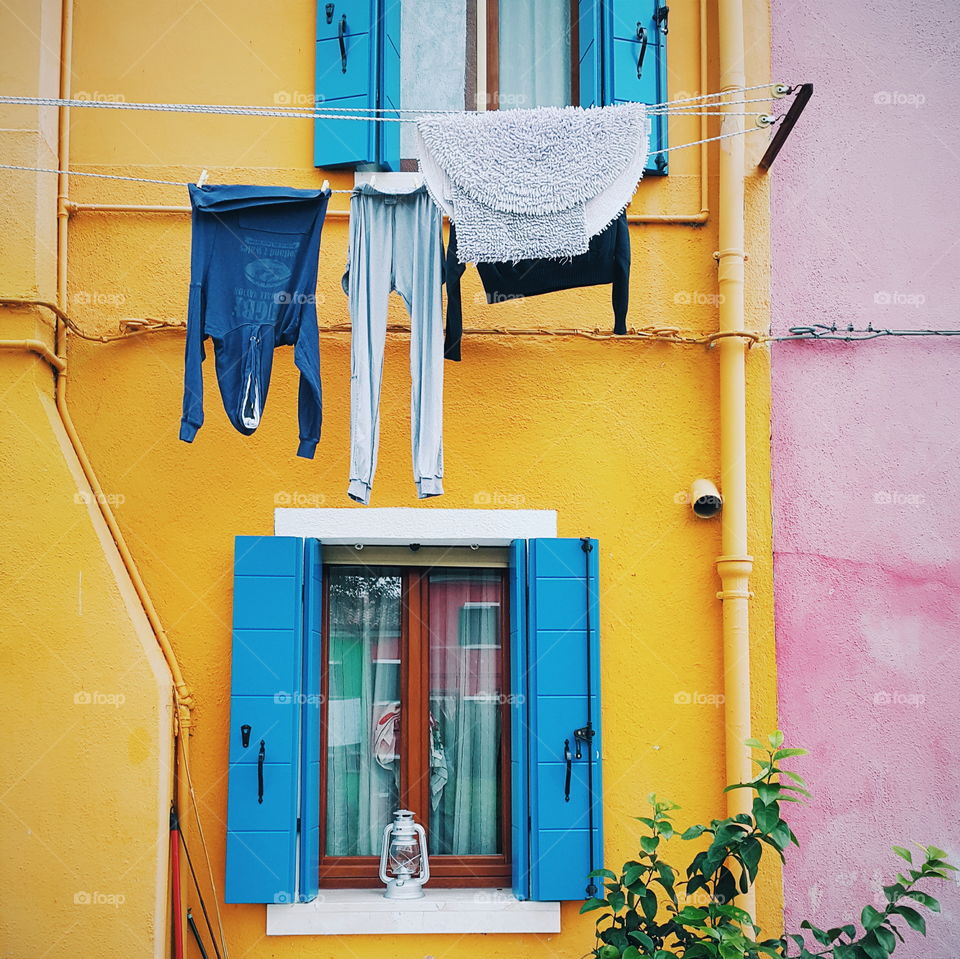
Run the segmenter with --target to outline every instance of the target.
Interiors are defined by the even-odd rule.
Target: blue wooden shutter
[[[588,872],[602,866],[603,854],[599,663],[598,548],[595,540],[565,539],[528,540],[524,565],[521,546],[514,544],[511,581],[513,690],[524,697],[522,709],[514,709],[513,748],[518,749],[520,769],[513,772],[512,789],[519,791],[527,816],[527,836],[523,837],[523,809],[513,809],[515,837],[519,821],[520,840],[513,847],[515,895],[540,901],[584,899],[589,881]],[[575,756],[577,748],[575,729],[593,728],[593,740],[581,744],[581,759],[572,759],[569,798],[565,796],[565,743]],[[524,868],[528,874],[524,889]]]
[[[603,6],[603,101],[605,105],[634,101],[650,104],[662,103],[668,100],[666,62],[666,4],[661,0],[608,0]],[[663,116],[651,117],[650,162],[647,173],[663,174],[667,172],[666,154],[654,152],[667,147],[667,118]],[[638,63],[643,46],[641,31],[646,38],[646,49],[638,72]]]
[[[526,565],[527,540],[514,540],[510,548],[509,577],[511,711],[511,830],[512,886],[515,897],[521,900],[530,899],[529,854],[529,831],[528,744],[529,724],[528,720],[526,608],[527,596]]]
[[[380,79],[380,106],[386,111],[391,108],[398,110],[400,106],[401,6],[400,0],[385,0],[381,22],[382,26],[382,69]],[[387,170],[400,171],[400,123],[392,122],[378,123],[380,139],[380,166]],[[399,112],[382,112],[381,116],[388,118],[400,118]]]
[[[396,110],[400,104],[400,42],[401,0],[335,0],[333,4],[320,0],[317,5],[316,80],[315,94],[318,113],[324,113],[324,107]],[[314,165],[326,167],[341,166],[357,167],[363,165],[390,170],[400,170],[400,140],[399,123],[382,123],[353,119],[317,119],[314,128]],[[399,113],[381,112],[376,115],[397,118]]]
[[[600,0],[581,0],[576,8],[578,12],[579,64],[579,106],[586,108],[603,104],[602,91],[602,53]]]
[[[230,714],[225,901],[229,903],[293,902],[296,883],[297,834],[296,825],[299,781],[300,715],[303,630],[302,602],[303,580],[303,547],[301,539],[288,537],[237,537],[235,544],[231,707]]]
[[[315,71],[315,93],[317,112],[323,113],[325,107],[372,108],[377,106],[379,43],[375,0],[338,0],[331,4],[319,0],[317,7],[317,33]],[[377,163],[377,123],[358,120],[336,119],[319,119],[314,121],[314,165],[324,167]]]
[[[302,770],[300,811],[301,819],[300,828],[299,901],[311,901],[318,895],[319,875],[319,864],[321,748],[320,744],[323,598],[322,553],[319,540],[307,539],[305,543],[304,594],[304,625],[302,686],[301,737],[302,746],[301,763]]]

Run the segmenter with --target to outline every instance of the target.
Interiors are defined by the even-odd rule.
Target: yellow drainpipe
[[[174,688],[175,722],[174,732],[177,762],[175,773],[177,808],[182,824],[188,819],[189,805],[188,781],[183,768],[187,762],[191,721],[192,693],[184,678],[171,643],[163,627],[146,587],[77,432],[66,403],[66,350],[67,326],[56,315],[55,326],[56,374],[55,403],[62,423],[108,528],[170,670]],[[70,113],[68,107],[60,107],[58,115],[58,156],[59,160],[57,226],[57,301],[60,313],[66,311],[68,291],[67,284],[68,217],[70,138]],[[68,100],[71,95],[74,0],[62,0],[59,97]],[[186,942],[186,901],[187,877],[181,857],[181,908],[183,941]]]
[[[65,361],[59,357],[42,341],[34,339],[21,339],[17,340],[0,340],[0,350],[12,350],[33,352],[41,357],[59,373],[65,372],[66,366]]]
[[[747,551],[746,396],[745,356],[748,345],[747,337],[732,335],[721,338],[715,347],[719,352],[720,378],[720,452],[723,505],[721,516],[721,554],[716,561],[721,587],[725,710],[725,748],[726,782],[745,782],[752,776],[750,751],[742,742],[750,736],[751,707],[749,619],[750,579],[753,563]],[[732,333],[744,330],[744,198],[745,149],[743,136],[732,136],[720,142],[719,179],[718,250],[719,332]],[[718,0],[720,89],[726,91],[745,87],[744,17],[742,0]],[[728,816],[751,812],[750,790],[734,790],[726,794]],[[722,134],[744,130],[743,118],[734,114],[740,107],[732,105],[722,120]],[[754,914],[755,897],[752,893],[742,899],[741,906]]]

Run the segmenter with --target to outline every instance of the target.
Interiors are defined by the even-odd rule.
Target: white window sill
[[[424,899],[403,901],[385,899],[382,889],[356,889],[322,890],[316,900],[308,903],[267,904],[266,934],[271,936],[294,935],[424,934],[555,933],[560,932],[560,907],[558,902],[518,901],[508,889],[431,889],[427,886]]]

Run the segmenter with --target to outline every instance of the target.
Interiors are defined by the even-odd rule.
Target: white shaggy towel
[[[569,257],[587,252],[590,238],[605,229],[629,203],[646,166],[650,127],[645,105],[633,103],[584,109],[573,107],[494,111],[433,116],[417,121],[420,168],[431,196],[457,226],[458,258],[462,263]]]

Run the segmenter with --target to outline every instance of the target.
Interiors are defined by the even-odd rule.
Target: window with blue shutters
[[[587,539],[523,539],[511,544],[507,568],[463,567],[358,565],[355,551],[345,560],[333,550],[325,568],[320,542],[289,537],[237,537],[235,555],[226,881],[226,901],[264,903],[310,901],[322,886],[375,884],[379,836],[395,805],[408,805],[426,825],[435,885],[512,886],[517,898],[539,900],[584,899],[588,872],[603,865],[599,661],[598,554],[596,541]],[[406,550],[394,549],[377,561],[400,562]]]
[[[397,119],[399,108],[433,110],[525,108],[552,105],[598,106],[633,101],[655,104],[668,100],[666,62],[668,10],[665,0],[581,0],[536,8],[524,0],[488,0],[482,17],[476,0],[322,0],[317,4],[316,95],[319,112],[324,107],[379,111],[380,116]],[[315,166],[392,170],[416,168],[412,135],[403,123],[327,118],[315,120]],[[666,117],[652,117],[651,151],[667,147]],[[667,166],[664,154],[653,152],[648,173],[666,174]]]

